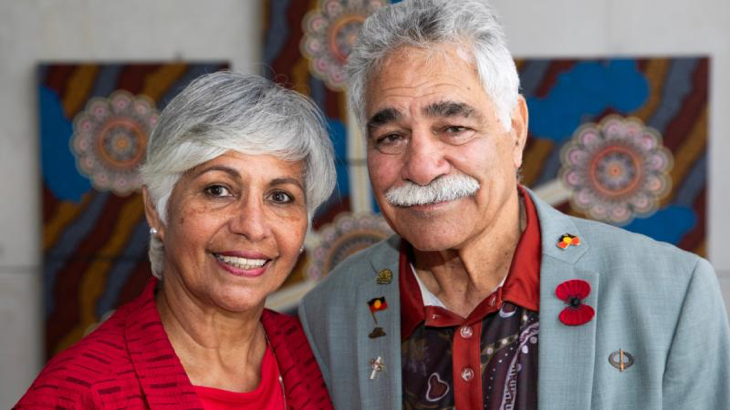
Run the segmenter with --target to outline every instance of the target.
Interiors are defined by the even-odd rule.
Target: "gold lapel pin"
[[[389,269],[384,269],[379,272],[377,277],[376,279],[376,283],[380,285],[390,284],[391,283],[393,278],[393,274],[391,270]]]
[[[627,352],[622,349],[618,350],[609,355],[608,360],[611,365],[616,368],[621,372],[623,372],[634,364],[634,356]]]

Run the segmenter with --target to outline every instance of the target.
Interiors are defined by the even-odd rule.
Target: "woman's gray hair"
[[[379,9],[365,21],[352,52],[348,57],[347,70],[349,79],[350,103],[361,125],[366,124],[365,101],[369,78],[380,69],[385,58],[393,51],[402,46],[409,46],[428,50],[442,44],[456,44],[471,56],[485,92],[496,106],[498,119],[508,131],[511,127],[511,114],[517,104],[519,92],[519,77],[512,57],[507,47],[501,24],[491,7],[483,0],[406,0],[400,3]]]
[[[328,199],[335,186],[336,178],[332,143],[328,135],[322,114],[308,98],[257,75],[223,71],[199,77],[174,98],[163,111],[148,141],[146,162],[141,168],[143,182],[163,224],[167,221],[168,200],[177,181],[186,171],[230,151],[251,155],[273,155],[287,161],[303,161],[306,202],[309,222],[318,206]],[[149,255],[154,276],[161,277],[164,266],[164,245],[154,234],[150,241]]]

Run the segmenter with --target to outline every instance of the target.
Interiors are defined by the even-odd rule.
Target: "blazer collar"
[[[541,200],[532,192],[528,191],[534,201],[540,221],[542,241],[542,256],[540,276],[540,310],[538,399],[541,408],[591,408],[591,403],[595,357],[595,343],[597,323],[600,318],[598,307],[600,278],[598,272],[576,267],[576,263],[585,256],[591,246],[571,218],[559,212]],[[596,314],[592,320],[582,326],[567,326],[560,322],[559,315],[566,305],[554,294],[558,285],[570,279],[583,279],[591,285],[591,292],[585,302],[595,310]],[[570,246],[563,250],[556,245],[563,234],[577,235],[581,240],[580,246]]]

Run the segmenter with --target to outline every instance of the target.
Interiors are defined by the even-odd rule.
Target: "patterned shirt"
[[[520,196],[525,206],[526,226],[518,243],[509,272],[503,284],[483,300],[465,319],[442,306],[425,305],[423,301],[435,299],[419,282],[411,267],[412,253],[410,245],[404,244],[400,256],[399,277],[401,294],[403,403],[405,409],[532,409],[537,407],[539,304],[540,234],[538,217],[529,195],[520,186]]]

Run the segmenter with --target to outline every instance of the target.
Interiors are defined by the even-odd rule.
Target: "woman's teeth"
[[[216,258],[222,262],[237,268],[239,269],[248,270],[258,268],[264,265],[268,261],[265,259],[250,259],[232,256],[227,256],[216,254]]]

